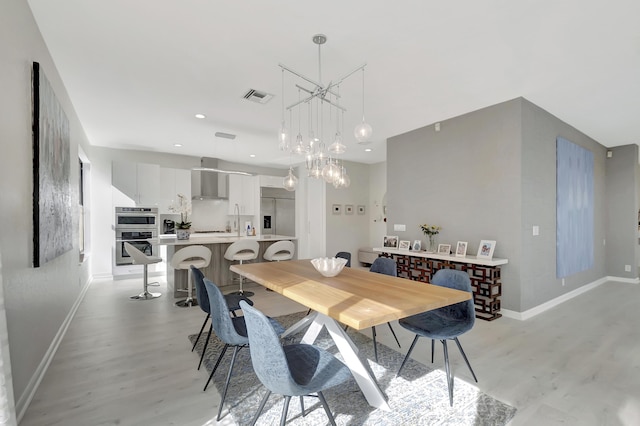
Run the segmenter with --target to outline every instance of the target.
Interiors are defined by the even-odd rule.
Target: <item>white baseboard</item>
[[[614,281],[631,282],[631,280],[627,279],[612,277],[604,277],[583,286],[549,301],[523,312],[519,312],[505,309],[501,309],[500,312],[504,317],[525,321],[556,306],[603,284],[608,281]],[[640,282],[637,279],[632,282],[636,283]]]
[[[74,316],[88,289],[93,281],[93,277],[91,277],[84,286],[80,292],[77,298],[49,347],[22,394],[16,404],[16,411],[18,424],[20,423],[42,380]]]

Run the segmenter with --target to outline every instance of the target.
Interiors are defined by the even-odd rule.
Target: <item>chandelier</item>
[[[278,64],[282,72],[282,94],[281,98],[282,114],[279,135],[279,149],[294,155],[304,157],[306,169],[309,177],[322,179],[338,188],[347,188],[350,184],[350,179],[345,166],[338,156],[346,151],[347,147],[343,138],[345,106],[341,105],[340,87],[341,83],[357,72],[362,71],[362,121],[354,128],[354,136],[359,144],[369,144],[373,129],[366,121],[364,115],[364,71],[366,64],[361,65],[337,80],[331,80],[326,86],[322,81],[321,46],[328,40],[324,34],[313,35],[312,41],[318,46],[318,80],[303,75],[282,64]],[[297,100],[285,107],[285,72],[292,74],[300,82],[295,84],[298,94]],[[284,179],[284,188],[292,192],[298,182],[291,166],[288,174]],[[324,138],[325,132],[330,135],[331,143],[327,146]],[[294,129],[294,112],[297,119],[297,129]],[[291,135],[296,132],[295,142],[291,140]],[[287,124],[285,110],[290,118]],[[325,123],[331,130],[325,130]],[[304,119],[305,127],[301,126]],[[302,136],[305,130],[306,137]]]

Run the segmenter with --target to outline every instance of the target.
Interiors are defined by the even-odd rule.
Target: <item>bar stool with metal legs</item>
[[[186,299],[176,302],[175,305],[179,307],[188,307],[195,306],[199,303],[193,298],[193,279],[190,267],[193,266],[200,269],[205,268],[209,266],[212,254],[210,249],[202,245],[190,245],[192,246],[187,246],[175,252],[170,262],[170,264],[174,269],[187,271],[187,295]]]
[[[257,258],[259,250],[259,245],[256,240],[248,239],[240,239],[229,246],[224,254],[224,258],[230,261],[239,261],[240,264],[247,260],[253,260]],[[232,293],[249,297],[254,295],[253,292],[243,290],[243,277],[239,274],[239,291]]]
[[[162,258],[154,256],[148,256],[126,241],[124,244],[126,252],[133,258],[134,264],[143,264],[143,292],[137,295],[131,296],[130,299],[141,300],[147,300],[160,297],[162,293],[153,293],[148,291],[148,265],[161,262]]]
[[[263,255],[264,260],[271,261],[283,261],[290,260],[294,257],[295,251],[295,246],[293,242],[289,241],[278,241],[278,242],[271,244],[265,251]]]

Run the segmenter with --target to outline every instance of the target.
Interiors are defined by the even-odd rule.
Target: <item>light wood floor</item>
[[[213,426],[219,398],[214,386],[202,392],[208,373],[196,370],[198,358],[191,350],[186,336],[197,332],[205,315],[199,308],[175,308],[163,282],[160,287],[163,297],[150,301],[132,301],[127,297],[140,291],[140,280],[96,281],[88,291],[84,300],[22,421],[20,426],[62,425],[66,426],[153,425]],[[493,322],[477,321],[473,330],[461,337],[461,342],[479,379],[478,387],[483,391],[519,409],[511,425],[639,425],[640,419],[640,285],[609,282],[526,322],[502,318]],[[252,286],[256,307],[273,316],[300,311],[306,308],[263,288]],[[453,344],[450,354],[456,376],[472,383],[470,375]],[[430,362],[430,342],[422,338],[414,351],[414,358],[426,363]],[[404,353],[414,336],[395,324]],[[393,349],[397,347],[386,327],[378,327],[379,339]],[[442,369],[442,349],[440,343],[436,347],[436,365]],[[228,416],[219,424],[232,424]]]

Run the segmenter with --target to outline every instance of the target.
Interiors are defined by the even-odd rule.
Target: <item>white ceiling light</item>
[[[199,113],[194,115],[196,116],[195,117],[199,119],[203,119],[207,117],[203,114]]]
[[[346,169],[338,160],[331,157],[345,153],[347,148],[343,140],[344,114],[347,109],[340,104],[340,84],[358,71],[362,71],[362,101],[363,117],[362,122],[355,127],[354,134],[359,143],[368,143],[372,133],[372,127],[364,120],[364,71],[366,64],[360,66],[340,78],[331,81],[325,85],[322,80],[321,46],[326,43],[327,37],[323,34],[315,34],[311,40],[318,46],[318,76],[317,80],[310,78],[279,63],[282,73],[282,113],[278,139],[279,149],[304,156],[307,170],[310,177],[325,179],[329,183],[333,183],[335,187],[348,187],[350,182]],[[298,100],[286,107],[290,114],[288,126],[285,117],[285,70],[302,81],[294,85],[298,90]],[[335,109],[335,134],[332,142],[326,150],[325,146],[323,125],[325,108],[329,113],[329,117],[333,115],[333,109]],[[291,146],[290,139],[293,113],[294,109],[297,113],[298,123],[298,133],[295,143]],[[308,139],[305,143],[301,129],[301,118],[306,104],[307,128]],[[292,168],[285,179],[285,183],[291,183]],[[301,91],[306,93],[305,97],[301,99]],[[313,85],[310,89],[307,84]]]
[[[367,148],[363,151],[367,152],[371,152],[374,150],[371,148]]]
[[[173,146],[176,147],[182,147],[183,145],[179,143],[174,143]]]
[[[249,154],[250,158],[254,158],[257,156],[254,154],[250,154],[250,156]]]

